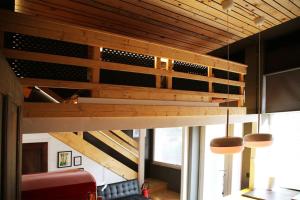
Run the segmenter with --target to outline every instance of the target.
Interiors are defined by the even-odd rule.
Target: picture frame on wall
[[[74,166],[78,166],[82,165],[82,156],[75,156],[73,159],[73,164]]]
[[[61,168],[70,167],[72,166],[72,151],[61,151],[57,153],[57,168]]]

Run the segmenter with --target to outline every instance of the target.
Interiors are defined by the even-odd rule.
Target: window
[[[300,161],[299,157],[300,153],[300,112],[287,112],[283,113],[276,113],[270,114],[269,121],[269,128],[274,138],[274,142],[272,146],[267,148],[257,149],[256,154],[255,184],[255,187],[260,188],[266,188],[268,183],[269,177],[275,177],[275,186],[296,189],[300,190],[300,175],[299,171],[300,167]]]
[[[183,128],[179,127],[180,128],[159,128],[155,129],[154,136],[154,156],[153,160],[157,162],[175,165],[181,165],[182,159],[182,136]]]

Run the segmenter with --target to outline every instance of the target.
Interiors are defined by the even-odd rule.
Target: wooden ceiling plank
[[[205,40],[219,44],[220,44],[224,45],[227,40],[224,40],[214,39],[221,36],[219,35],[213,34],[213,33],[209,31],[205,31],[205,29],[196,28],[196,27],[186,23],[183,23],[176,19],[173,19],[161,13],[156,12],[152,11],[140,6],[140,4],[134,4],[132,0],[127,1],[125,0],[117,0],[113,1],[107,0],[101,0],[101,3],[103,3],[107,5],[113,6],[116,8],[124,10],[138,14],[156,21],[162,23],[162,27],[167,25],[172,26],[179,31],[181,30],[184,31],[183,34],[192,34],[196,36],[201,37]]]
[[[27,12],[28,8],[20,6],[18,6],[18,11],[22,13],[33,14],[33,13],[38,16],[42,16],[59,21],[64,21],[72,24],[76,24],[84,26],[88,23],[91,27],[108,31],[123,35],[126,33],[131,35],[128,35],[137,38],[144,39],[158,43],[162,42],[167,45],[188,50],[193,50],[197,52],[205,53],[213,50],[206,47],[204,48],[200,46],[195,46],[194,43],[191,44],[169,38],[168,35],[164,36],[153,33],[137,30],[128,26],[123,26],[122,23],[116,24],[116,22],[108,22],[109,20],[102,18],[97,19],[84,17],[82,15],[79,20],[79,18],[74,17],[68,13],[57,8],[54,16],[52,12],[48,13],[47,8],[43,9],[43,11],[31,9]],[[96,24],[92,23],[95,22]]]
[[[158,0],[142,0],[155,5],[160,6],[160,7],[171,10],[172,12],[176,12],[180,14],[188,17],[192,19],[200,21],[218,28],[224,31],[228,30],[227,29],[226,22],[222,21],[216,21],[214,17],[212,15],[208,15],[204,13],[196,12],[192,12],[188,10],[183,9],[178,7],[176,3],[175,5],[174,2],[169,3],[169,2]],[[241,30],[236,27],[231,26],[230,29],[231,27],[230,33],[238,36],[243,38],[249,36],[250,33],[245,33],[241,32]]]
[[[230,38],[230,40],[235,41],[240,39],[240,37],[233,34],[228,33],[223,31],[223,30],[213,26],[210,24],[205,23],[187,16],[183,15],[178,12],[174,12],[164,7],[161,7],[150,3],[154,3],[150,1],[148,1],[150,2],[145,2],[148,0],[133,0],[138,2],[141,6],[149,8],[150,5],[150,9],[155,11],[157,12],[164,13],[164,14],[173,18],[177,20],[192,24],[200,28],[205,29],[212,32],[216,33],[220,35],[225,36],[225,38]],[[124,0],[127,1],[129,0]]]
[[[282,22],[274,16],[269,13],[264,11],[259,8],[258,8],[244,0],[235,0],[235,4],[237,4],[248,10],[250,11],[248,12],[252,12],[258,15],[258,16],[262,16],[266,18],[266,20],[270,21],[271,22],[276,25],[280,24]],[[217,0],[219,1],[221,0]]]
[[[251,11],[236,3],[234,3],[234,7],[233,10],[242,14],[245,16],[251,16],[251,20],[253,20],[260,16],[256,13]],[[263,27],[265,27],[265,29],[270,28],[276,25],[277,24],[272,23],[268,18],[265,18],[265,24],[264,22]],[[213,0],[216,1],[220,1],[220,2],[223,0]]]
[[[272,0],[271,4],[272,2],[272,5],[270,5],[261,0],[246,0],[247,3],[252,5],[257,8],[263,11],[269,15],[273,16],[278,19],[281,23],[287,21],[291,19],[291,18],[284,13],[279,12],[276,8],[273,7],[274,3]]]
[[[254,21],[258,16],[257,14],[246,9],[238,4],[234,2],[234,5],[232,9],[229,13],[229,15],[233,16],[236,18],[240,18],[247,23],[251,24],[252,26],[257,27]],[[216,7],[220,10],[222,10],[222,8],[221,4],[223,0],[214,0],[206,3],[207,4],[216,4]],[[264,23],[263,28],[264,29],[270,28],[275,25],[273,24],[268,21],[268,23]]]
[[[296,16],[300,16],[300,1],[298,0],[299,4],[299,7],[294,3],[288,0],[274,0],[288,11],[292,13]]]
[[[276,0],[263,0],[265,3],[271,6],[280,12],[287,16],[291,19],[295,18],[297,16],[289,9],[287,9],[283,6],[284,0],[280,0],[280,3],[275,1]]]
[[[253,19],[249,19],[251,18],[251,16],[247,15],[245,16],[240,13],[242,11],[237,10],[236,6],[235,8],[234,6],[232,10],[228,12],[229,17],[229,21],[234,18],[234,19],[238,19],[243,22],[249,26],[254,27],[257,33],[259,30],[254,22],[254,19],[252,16]],[[213,8],[221,12],[226,14],[226,13],[223,9],[221,4],[217,3],[214,1],[209,1],[205,2],[205,1],[201,3],[204,4]]]
[[[233,35],[227,34],[223,34],[225,33],[221,30],[214,27],[192,19],[178,14],[154,5],[138,0],[123,0],[123,1],[131,4],[137,6],[141,7],[148,10],[149,11],[149,15],[164,21],[175,25],[184,27],[189,30],[194,31],[200,34],[203,34],[221,41],[226,43],[230,38],[230,43],[237,40],[241,38],[235,38],[231,36]],[[153,13],[152,15],[150,14]]]
[[[198,1],[192,1],[174,0],[164,0],[167,1],[173,1],[177,2],[177,5],[182,8],[187,9],[194,12],[199,12],[208,14],[214,16],[216,21],[221,21],[227,25],[227,14],[226,12],[222,10],[218,10]],[[249,34],[258,32],[256,27],[248,26],[248,24],[239,19],[233,17],[229,17],[229,21],[228,25],[232,28],[239,28],[240,31]]]
[[[300,1],[298,0],[288,0],[295,5],[299,8],[300,8]]]
[[[155,30],[162,35],[162,37],[166,36],[166,35],[172,38],[178,38],[182,41],[190,44],[196,46],[200,46],[205,49],[205,48],[209,50],[215,49],[220,47],[221,45],[216,44],[202,39],[201,38],[179,33],[175,31],[142,21],[136,18],[139,16],[132,18],[128,16],[117,14],[115,12],[121,12],[115,8],[114,12],[105,10],[98,4],[93,4],[94,7],[90,6],[86,6],[82,3],[77,3],[67,0],[63,1],[57,0],[52,0],[50,5],[46,4],[48,6],[54,7],[56,9],[66,9],[71,10],[67,7],[70,6],[74,3],[72,11],[78,10],[77,11],[88,13],[85,11],[88,10],[89,15],[95,15],[101,17],[109,18],[114,21],[120,22],[124,25],[129,25],[138,29],[147,31],[151,33]],[[29,1],[36,2],[34,5],[42,4],[40,1],[31,0]],[[101,10],[99,13],[99,8]]]

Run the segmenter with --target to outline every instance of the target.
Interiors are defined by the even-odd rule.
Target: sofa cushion
[[[97,188],[98,195],[101,196],[105,200],[116,199],[133,196],[138,195],[140,194],[140,190],[139,185],[137,180],[136,179],[134,180],[130,180],[116,183],[112,184],[108,184],[106,188],[102,192],[102,188],[105,186],[101,186]]]

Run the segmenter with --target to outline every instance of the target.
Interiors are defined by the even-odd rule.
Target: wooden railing
[[[131,38],[110,33],[41,19],[37,17],[4,11],[0,11],[0,28],[1,36],[3,36],[3,32],[10,32],[51,39],[87,45],[89,46],[89,58],[80,58],[17,50],[3,48],[3,42],[0,43],[3,53],[6,58],[44,62],[85,67],[90,71],[90,82],[59,81],[55,80],[24,78],[19,81],[25,86],[42,86],[52,88],[86,89],[91,91],[92,97],[121,98],[125,98],[146,99],[175,100],[194,101],[211,101],[218,99],[238,101],[238,106],[243,106],[245,86],[244,77],[247,69],[246,65],[228,61],[221,59],[188,51],[177,49],[162,45]],[[107,69],[117,71],[123,71],[156,76],[156,88],[141,88],[130,86],[117,86],[101,83],[100,74],[102,69]],[[110,62],[101,61],[101,48],[108,48],[147,55],[154,56],[155,60],[153,68],[144,67]],[[208,82],[208,92],[203,92],[175,90],[171,87],[173,78],[178,78]],[[207,76],[186,73],[174,71],[172,65],[175,60],[200,65],[207,68]],[[213,83],[240,87],[239,94],[233,94],[215,93],[213,90]],[[213,73],[213,69],[217,69],[237,73],[240,77],[238,81],[214,77]],[[161,83],[162,77],[166,77],[167,83],[165,88],[161,88]],[[119,94],[105,93],[105,90],[113,89],[118,90]],[[140,94],[140,89],[151,94],[146,97]],[[156,94],[157,98],[152,98]],[[170,94],[167,98],[165,94]]]

